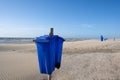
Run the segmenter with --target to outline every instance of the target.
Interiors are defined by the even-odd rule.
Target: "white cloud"
[[[93,25],[89,24],[82,24],[81,27],[86,28],[90,28],[95,27]]]

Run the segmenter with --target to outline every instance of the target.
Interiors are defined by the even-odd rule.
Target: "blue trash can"
[[[103,35],[100,36],[100,37],[101,42],[102,41],[104,40]]]
[[[38,60],[39,64],[40,72],[46,74],[50,74],[48,75],[52,74],[52,73],[55,69],[55,67],[58,68],[60,67],[62,52],[62,47],[64,40],[64,39],[56,35],[52,36],[42,36],[38,37],[33,41],[35,41],[37,46]]]

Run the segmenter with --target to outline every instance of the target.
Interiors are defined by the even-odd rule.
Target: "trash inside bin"
[[[61,61],[62,51],[62,47],[64,40],[64,39],[56,35],[52,36],[42,36],[38,37],[33,41],[35,41],[37,46],[38,60],[39,64],[40,72],[46,74],[53,74],[51,73],[55,70],[55,66],[57,68],[60,68]]]

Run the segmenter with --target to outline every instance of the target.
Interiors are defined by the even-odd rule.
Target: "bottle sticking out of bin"
[[[56,69],[55,68],[59,69],[61,64],[62,52],[63,43],[65,40],[61,37],[57,35],[54,35],[54,29],[52,28],[51,27],[49,35],[41,36],[36,38],[34,41],[36,44],[37,50],[38,60],[40,73],[44,74],[48,74],[48,76],[49,74],[48,79],[51,80],[51,76],[52,72]]]

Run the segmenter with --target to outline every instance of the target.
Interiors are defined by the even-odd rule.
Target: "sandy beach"
[[[52,75],[52,80],[120,80],[120,40],[112,41],[114,40],[109,40],[102,42],[101,42],[98,40],[84,40],[82,41],[76,41],[68,42],[64,42],[63,51],[62,62],[61,67],[59,70],[55,70]],[[37,58],[36,47],[35,43],[8,43],[10,44],[4,43],[6,44],[0,44],[0,80],[47,80],[47,75],[39,73],[38,60]]]

